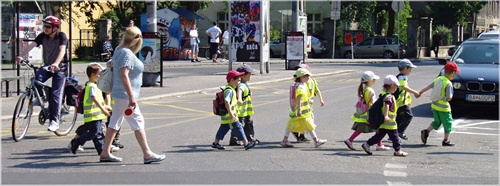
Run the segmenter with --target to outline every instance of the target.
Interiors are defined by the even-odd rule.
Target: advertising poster
[[[156,73],[161,71],[161,65],[160,67],[161,58],[160,54],[161,44],[161,39],[154,33],[143,33],[143,43],[142,47],[139,52],[139,59],[143,62],[144,66],[144,72],[149,72]]]
[[[303,60],[304,58],[304,36],[302,32],[295,32],[288,34],[286,37],[286,56],[287,60]]]
[[[181,42],[181,33],[180,26],[179,15],[173,11],[167,8],[163,9],[157,10],[157,29],[159,33],[163,36],[164,50],[163,48],[162,54],[165,60],[174,59],[176,60],[179,59],[179,50]]]
[[[232,54],[236,54],[236,59],[235,61],[239,62],[243,61],[254,62],[260,62],[260,29],[261,31],[260,24],[260,1],[231,1],[231,21],[232,25],[231,32],[231,44],[230,49]]]
[[[42,24],[43,15],[41,14],[19,14],[19,33],[20,33],[19,37],[23,40],[34,40],[38,34],[39,34],[44,31],[43,30],[43,22]],[[42,47],[40,46],[41,47],[36,47],[28,53],[27,59],[28,59],[32,62],[39,62],[41,63],[43,59],[42,56]],[[31,41],[27,42],[21,42],[20,46],[21,50],[22,51],[25,47],[31,43]]]

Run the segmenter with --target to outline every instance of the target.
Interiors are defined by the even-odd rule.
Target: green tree
[[[488,2],[485,1],[447,1],[443,2],[429,2],[425,9],[426,14],[433,18],[433,24],[440,25],[444,25],[449,28],[456,24],[464,24],[467,17],[471,16],[472,13],[478,13],[481,8]]]

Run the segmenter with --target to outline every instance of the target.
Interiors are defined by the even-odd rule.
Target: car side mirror
[[[441,58],[439,59],[438,60],[439,64],[444,65],[448,62],[446,61],[448,60]]]

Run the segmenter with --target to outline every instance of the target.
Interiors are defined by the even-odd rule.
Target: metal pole
[[[16,21],[16,29],[12,31],[16,31],[17,35],[16,36],[16,47],[17,55],[12,57],[16,58],[21,53],[20,46],[21,42],[20,33],[19,27],[20,28],[19,22],[20,12],[20,2],[15,2]],[[17,95],[21,94],[20,93],[20,79],[18,79],[17,82]],[[19,63],[16,62],[17,66],[16,73],[17,76],[20,76],[20,67]],[[8,95],[8,92],[7,93]]]
[[[336,20],[334,19],[333,25],[334,27],[333,32],[332,47],[332,59],[336,58],[335,57],[335,45],[336,29]]]
[[[398,27],[398,35],[397,39],[398,49],[398,59],[400,59],[400,51],[399,46],[400,48],[400,42],[398,41],[400,41],[399,37],[400,39],[400,25],[399,27],[400,21],[400,13],[399,13],[400,11],[397,12],[398,20],[398,25],[397,23]],[[400,8],[400,2],[397,3],[398,7],[398,11]]]
[[[68,44],[69,52],[67,52],[67,54],[69,57],[69,71],[68,73],[70,78],[72,74],[72,1],[69,1],[69,42]]]

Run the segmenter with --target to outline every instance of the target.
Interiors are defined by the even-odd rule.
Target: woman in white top
[[[192,58],[191,62],[200,62],[198,56],[199,49],[199,45],[198,32],[195,24],[194,24],[191,29],[189,35],[190,33],[190,43],[192,51]]]

